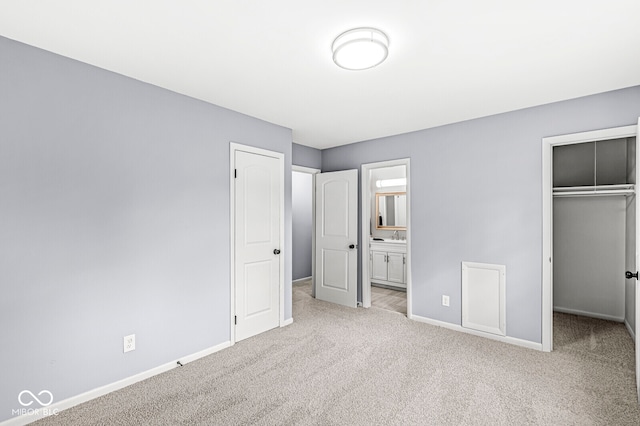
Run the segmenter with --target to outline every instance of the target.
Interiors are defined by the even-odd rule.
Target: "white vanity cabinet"
[[[387,242],[379,241],[371,241],[370,246],[370,266],[371,282],[391,286],[402,288],[406,288],[406,242],[402,241]]]

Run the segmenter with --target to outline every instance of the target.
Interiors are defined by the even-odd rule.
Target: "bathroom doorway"
[[[401,159],[361,165],[361,219],[362,303],[365,308],[376,307],[402,313],[411,319],[411,250],[410,227],[410,184],[409,159]]]

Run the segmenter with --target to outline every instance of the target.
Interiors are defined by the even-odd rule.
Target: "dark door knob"
[[[349,249],[355,249],[355,245],[354,244],[350,244],[349,247]]]
[[[281,251],[278,249],[274,249],[273,252],[275,255],[279,255]]]
[[[638,277],[638,272],[633,273],[629,271],[626,271],[625,273],[625,277],[628,279],[635,278],[637,281]]]

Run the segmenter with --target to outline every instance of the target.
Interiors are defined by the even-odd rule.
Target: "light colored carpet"
[[[41,425],[230,425],[249,424],[272,425],[427,425],[525,425],[639,425],[640,415],[635,394],[633,343],[623,325],[559,314],[556,318],[556,350],[552,353],[538,352],[408,320],[404,315],[379,309],[355,309],[338,306],[311,299],[309,285],[293,285],[294,323],[243,341],[225,350],[42,420]]]

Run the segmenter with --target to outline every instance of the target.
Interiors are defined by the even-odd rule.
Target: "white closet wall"
[[[635,252],[635,242],[627,236],[628,230],[634,224],[635,196],[592,196],[585,195],[576,197],[554,197],[553,221],[554,237],[554,267],[553,284],[554,310],[623,322],[630,308],[625,301],[630,294],[624,275],[626,259]],[[635,183],[629,178],[635,169],[634,159],[635,139],[631,138],[554,147],[554,188]]]
[[[623,322],[625,313],[625,252],[626,198],[622,196],[608,197],[560,198],[554,200],[554,310],[591,316]]]

